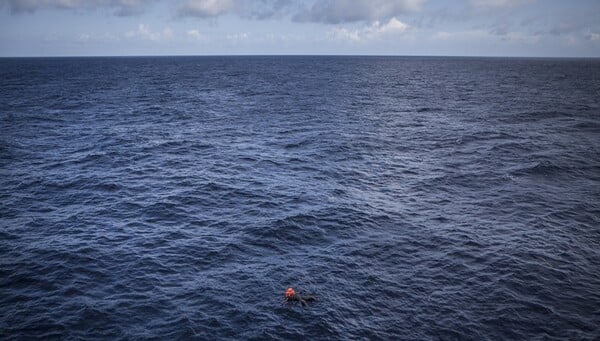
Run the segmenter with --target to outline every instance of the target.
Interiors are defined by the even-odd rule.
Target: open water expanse
[[[469,339],[473,340],[540,339],[598,340],[600,336],[600,60],[390,57],[140,57],[106,58],[0,59],[0,339],[189,339]],[[306,308],[282,303],[288,285],[319,298]]]

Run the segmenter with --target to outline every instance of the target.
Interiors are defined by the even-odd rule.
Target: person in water
[[[298,293],[296,293],[294,289],[290,287],[285,293],[285,296],[286,302],[296,302],[294,301],[300,302],[303,306],[307,306],[308,302],[312,302],[316,300],[316,297],[312,296],[313,295],[302,296]]]

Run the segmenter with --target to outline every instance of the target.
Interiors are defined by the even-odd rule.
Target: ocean
[[[34,339],[328,339],[511,340],[554,339],[591,340],[600,338],[600,59],[457,58],[444,57],[218,56],[212,57],[0,58],[0,338],[7,340]],[[287,287],[318,297],[306,307],[283,302]]]

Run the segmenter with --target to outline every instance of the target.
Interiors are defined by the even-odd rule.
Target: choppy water
[[[7,339],[50,338],[205,338],[464,339],[598,339],[600,335],[600,60],[316,57],[183,57],[157,58],[0,59],[0,336]],[[318,295],[318,301],[307,308],[281,304],[288,285]]]

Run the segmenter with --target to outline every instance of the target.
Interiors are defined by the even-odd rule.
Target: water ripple
[[[599,64],[597,60],[323,57],[184,57],[156,58],[0,59],[0,335],[2,339],[138,339],[143,338],[198,339],[598,339],[600,332],[600,151],[598,142]],[[283,293],[289,285],[319,298],[308,308],[283,304]]]

